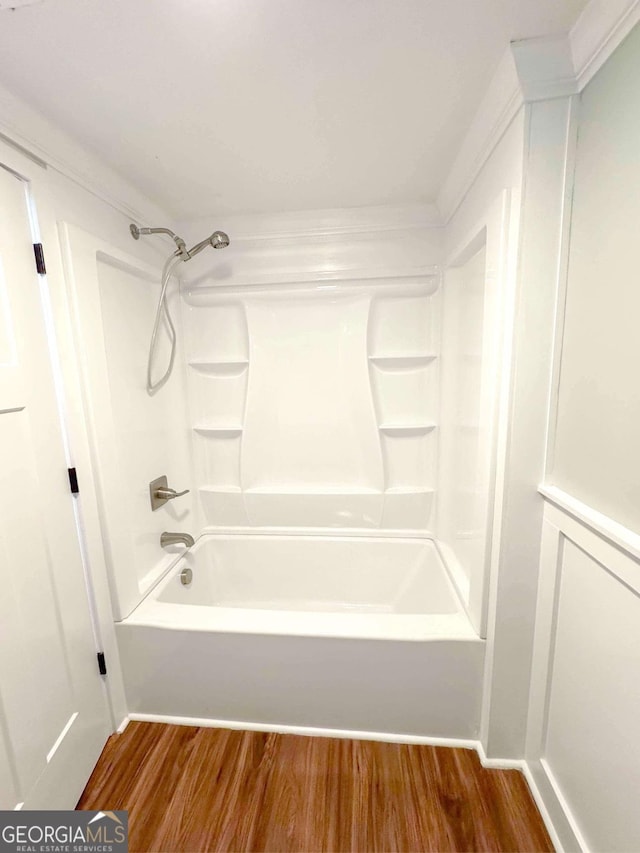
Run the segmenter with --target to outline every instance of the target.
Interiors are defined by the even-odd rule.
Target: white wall
[[[75,343],[81,367],[82,393],[98,496],[105,553],[113,594],[116,619],[128,615],[175,556],[160,547],[160,534],[167,529],[197,533],[192,516],[193,492],[152,512],[148,483],[166,474],[170,486],[180,491],[193,487],[182,353],[183,334],[179,323],[177,279],[170,283],[169,307],[176,316],[178,343],[174,372],[164,387],[151,397],[145,388],[149,340],[159,297],[161,269],[159,264],[146,264],[84,230],[64,222],[60,229],[70,299],[73,309]],[[153,376],[163,373],[169,358],[169,342],[166,327],[160,326]]]
[[[109,690],[114,724],[118,725],[128,712],[121,679],[118,650],[113,629],[113,612],[103,545],[104,530],[97,500],[97,493],[86,423],[86,413],[80,389],[80,368],[84,360],[83,354],[76,351],[70,321],[70,312],[58,226],[60,222],[76,223],[118,246],[130,248],[127,239],[128,217],[57,170],[49,168],[43,178],[41,196],[45,209],[39,211],[63,380],[71,457],[70,461],[76,467],[81,491],[78,497],[78,511],[85,538],[85,556],[94,591],[94,597],[98,619],[98,638],[106,656],[109,673]],[[141,246],[133,250],[139,257],[158,264],[152,247]]]
[[[67,354],[78,365],[78,431],[86,443],[99,511],[99,523],[116,618],[121,618],[132,610],[171,558],[160,546],[160,533],[167,529],[189,530],[192,494],[153,513],[149,503],[149,481],[165,473],[175,489],[191,488],[192,480],[182,360],[178,353],[176,371],[167,385],[153,399],[148,396],[145,387],[147,353],[159,291],[163,248],[168,256],[172,247],[160,246],[160,261],[150,238],[143,246],[145,254],[153,256],[153,263],[139,260],[141,248],[130,236],[126,217],[119,217],[117,242],[103,239],[88,210],[81,220],[81,227],[61,217],[70,212],[78,222],[77,212],[68,210],[60,200],[66,198],[63,187],[57,187],[55,204],[71,318],[74,346]],[[178,283],[172,282],[173,300],[177,299]],[[167,356],[167,347],[160,351]]]
[[[0,773],[0,799],[3,808],[73,807],[109,734],[109,713],[96,663],[94,638],[74,514],[76,502],[70,494],[64,440],[58,415],[43,301],[47,277],[36,275],[32,243],[38,241],[32,200],[37,199],[42,168],[0,141],[0,303],[0,446],[1,450],[0,559],[4,581],[0,610],[0,737],[5,765]]]
[[[559,311],[554,403],[550,425],[549,470],[543,490],[546,499],[526,759],[565,849],[629,851],[640,847],[640,824],[635,793],[640,783],[637,724],[640,714],[640,639],[638,628],[640,613],[640,508],[638,435],[640,428],[640,396],[637,366],[640,360],[637,325],[640,303],[637,292],[638,244],[637,236],[640,129],[640,27],[636,27],[581,93],[576,116],[575,170],[569,169],[570,219],[564,226],[566,298]]]
[[[512,333],[504,343],[498,422],[495,501],[492,508],[493,518],[487,634],[488,646],[483,715],[482,738],[488,756],[519,758],[524,752],[535,617],[542,510],[542,500],[536,491],[544,473],[546,426],[553,364],[551,355],[558,284],[561,224],[564,207],[564,175],[571,100],[567,97],[527,104],[516,114],[463,198],[445,229],[447,264],[453,263],[460,249],[479,228],[500,191],[512,188],[511,227],[520,231],[516,268],[511,269],[510,288],[505,294],[505,325]]]
[[[552,353],[561,246],[561,228],[564,209],[564,178],[570,120],[571,98],[559,98],[526,105],[524,179],[521,209],[521,234],[514,311],[509,408],[504,421],[505,432],[502,444],[504,472],[500,506],[496,507],[494,533],[499,550],[495,553],[491,579],[489,644],[493,651],[487,671],[484,740],[488,754],[517,757],[523,754],[525,737],[543,506],[537,488],[543,477],[546,451],[546,427],[553,368]]]
[[[638,153],[640,146],[640,26],[636,28],[581,94],[569,258],[569,268],[554,457],[550,480],[561,489],[635,531],[640,533],[640,384],[637,379],[640,357],[638,268],[640,264],[640,244],[638,240],[640,164]]]
[[[105,556],[112,576],[117,573],[131,589],[120,602],[115,583],[111,583],[116,616],[132,608],[141,595],[134,587],[163,556],[158,540],[165,523],[170,529],[188,522],[181,513],[171,513],[172,505],[152,515],[148,505],[149,471],[171,475],[176,487],[191,488],[190,444],[185,403],[179,368],[167,394],[149,402],[143,387],[146,356],[162,264],[174,245],[156,236],[134,242],[128,228],[132,220],[171,227],[171,217],[13,95],[0,87],[0,125],[10,137],[49,164],[39,181],[40,218],[64,380],[73,461],[80,479],[82,514],[96,586],[106,588]],[[97,436],[105,422],[110,422],[117,446],[109,472],[110,486],[105,489],[98,470]],[[69,247],[64,231],[85,235],[89,260],[78,279],[74,278],[74,268],[80,260]],[[97,377],[87,351],[89,347],[100,347],[110,370]],[[143,279],[113,262],[113,257],[128,257],[146,271]],[[74,296],[74,287],[93,313],[81,318]],[[114,560],[110,539],[126,540],[128,547]],[[136,359],[121,376],[112,369],[117,361]],[[109,294],[108,327],[103,327],[102,309]],[[146,311],[140,311],[140,288],[147,290]],[[108,508],[119,518],[108,530]],[[192,496],[186,497],[180,509],[191,510]],[[173,395],[170,418],[162,406]]]
[[[48,286],[54,323],[70,452],[69,463],[77,468],[80,490],[76,503],[80,524],[84,532],[86,566],[93,585],[98,644],[106,655],[109,672],[108,680],[113,723],[118,726],[127,712],[120,671],[103,545],[103,534],[87,428],[86,411],[81,392],[81,374],[85,361],[85,354],[76,350],[70,319],[71,315],[58,225],[64,221],[98,236],[116,250],[128,252],[142,263],[158,267],[160,252],[150,243],[134,243],[128,232],[129,209],[137,216],[140,210],[157,222],[167,222],[166,215],[89,155],[82,151],[74,142],[4,90],[0,89],[1,116],[0,126],[18,145],[35,151],[42,165],[34,165],[33,186],[39,225],[46,258]],[[108,199],[110,190],[120,197],[120,203]],[[90,331],[95,338],[101,333],[98,328]]]

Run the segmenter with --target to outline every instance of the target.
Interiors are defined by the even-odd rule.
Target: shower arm
[[[227,234],[221,231],[216,231],[207,238],[194,245],[191,249],[187,249],[185,241],[168,228],[160,227],[140,227],[131,222],[130,227],[130,232],[133,238],[138,240],[141,235],[160,234],[166,234],[173,239],[177,247],[175,256],[186,262],[208,246],[217,249],[224,248],[229,245],[229,239]]]
[[[190,256],[190,252],[188,252],[184,240],[168,228],[160,227],[139,227],[134,224],[130,224],[130,231],[134,239],[138,240],[141,235],[160,234],[167,234],[173,239],[177,247],[176,255],[181,257],[184,260],[188,260]]]

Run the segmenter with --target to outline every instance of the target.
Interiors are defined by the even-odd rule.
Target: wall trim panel
[[[562,648],[557,646],[558,636],[562,637],[566,672],[567,639],[580,646],[580,630],[584,632],[586,615],[576,622],[567,615],[568,592],[563,597],[565,564],[569,566],[569,556],[579,555],[596,575],[591,578],[606,578],[620,596],[640,596],[639,537],[555,487],[540,487],[545,503],[534,653],[530,694],[526,754],[526,762],[545,807],[556,829],[562,850],[591,850],[585,830],[589,818],[588,797],[579,774],[569,782],[562,782],[562,767],[557,766],[558,731],[549,727],[558,724],[557,710],[552,717],[554,688],[569,688],[561,681],[563,674],[555,665]],[[621,683],[619,695],[609,697],[610,706],[619,710],[625,701],[634,702],[633,693]],[[622,767],[616,767],[614,784],[602,779],[602,785],[617,784],[626,790],[632,781]],[[587,717],[592,714],[592,702],[585,703]],[[588,596],[589,577],[584,575],[585,592]],[[628,731],[629,744],[634,742],[633,732]],[[633,673],[629,671],[630,685],[634,680]],[[591,688],[586,684],[584,688],[588,696]],[[615,728],[615,720],[606,723]],[[585,725],[576,719],[575,725]],[[597,848],[603,846],[600,838]],[[608,601],[602,600],[605,609]]]

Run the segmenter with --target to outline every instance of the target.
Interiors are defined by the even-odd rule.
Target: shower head
[[[230,242],[228,235],[224,232],[220,231],[216,231],[209,237],[194,246],[189,250],[186,249],[186,245],[183,239],[167,228],[161,228],[139,227],[133,223],[130,223],[130,230],[132,237],[137,240],[142,235],[161,233],[171,236],[178,248],[175,254],[180,257],[186,262],[206,247],[210,245],[215,249],[219,249],[226,248]]]
[[[187,256],[183,260],[188,260],[200,252],[200,251],[208,246],[218,249],[226,248],[230,242],[228,235],[224,232],[220,231],[215,231],[212,235],[194,246],[185,252]]]
[[[225,232],[220,231],[216,231],[209,237],[211,244],[214,249],[220,249],[225,248],[229,246],[230,240],[228,236]]]

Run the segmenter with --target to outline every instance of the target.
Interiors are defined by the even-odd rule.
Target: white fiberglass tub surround
[[[484,462],[490,463],[496,379],[499,374],[488,343],[497,338],[493,295],[482,288],[483,266],[493,268],[502,227],[504,202],[497,211],[498,228],[484,227],[458,257],[447,313],[443,316],[439,245],[374,270],[364,256],[328,286],[321,270],[256,283],[236,266],[223,286],[213,269],[182,287],[182,313],[194,458],[194,482],[199,498],[195,528],[204,531],[199,543],[146,596],[139,584],[138,604],[117,627],[130,710],[133,716],[447,738],[474,738],[478,736],[484,647],[481,637],[486,606],[486,536],[491,514],[483,511],[493,487]],[[434,541],[443,538],[459,598]],[[441,421],[441,387],[453,383],[444,417]],[[179,575],[186,565],[194,570],[193,584],[183,587]],[[438,501],[443,470],[448,498]],[[460,409],[471,387],[473,406]],[[440,465],[441,432],[447,457]],[[461,332],[468,326],[476,330],[472,340]]]
[[[484,645],[471,628],[432,541],[424,539],[258,535],[206,535],[177,564],[127,619],[117,625],[131,714],[142,715],[447,737],[474,737],[477,731]],[[179,575],[185,566],[193,569],[193,582],[186,587]]]

